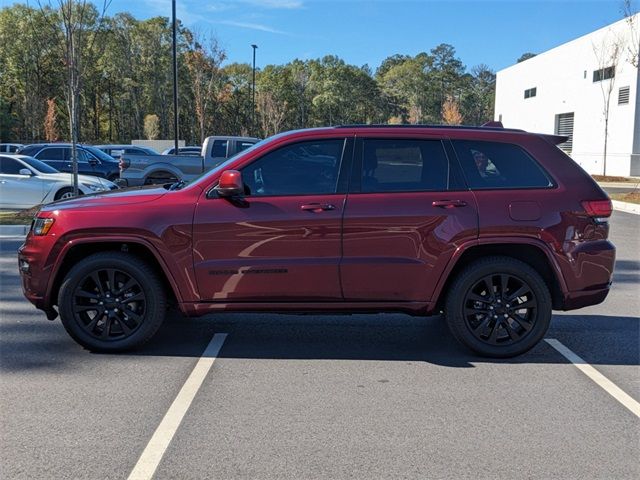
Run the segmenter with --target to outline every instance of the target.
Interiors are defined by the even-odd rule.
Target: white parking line
[[[205,350],[151,438],[128,478],[130,480],[151,480],[163,456],[182,420],[215,360],[228,334],[222,333],[214,336]]]
[[[584,360],[556,339],[548,338],[544,340],[549,344],[592,380],[617,400],[634,414],[640,418],[640,403],[635,400]]]

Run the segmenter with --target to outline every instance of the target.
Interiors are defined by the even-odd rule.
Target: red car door
[[[401,139],[379,136],[375,138],[365,138],[357,140],[354,158],[354,172],[346,204],[343,228],[343,259],[340,266],[344,297],[348,301],[401,301],[428,302],[445,267],[460,244],[477,238],[478,226],[477,208],[473,194],[465,188],[455,159],[449,160],[446,151],[452,147],[439,139],[409,138]]]
[[[240,169],[245,187],[245,195],[242,199],[206,198],[199,202],[195,212],[193,236],[194,244],[194,264],[199,291],[203,301],[333,301],[342,300],[339,273],[339,265],[341,254],[341,226],[351,154],[351,141],[344,138],[324,138],[316,140],[308,140],[278,147]]]

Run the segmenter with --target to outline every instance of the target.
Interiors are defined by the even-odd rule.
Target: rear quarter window
[[[453,144],[468,183],[471,189],[508,189],[531,188],[549,188],[554,186],[549,176],[529,154],[519,146],[514,144],[496,142],[480,141],[452,140]]]

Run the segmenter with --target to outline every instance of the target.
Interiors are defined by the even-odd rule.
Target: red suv
[[[190,183],[156,186],[83,197],[48,205],[38,213],[18,257],[25,296],[51,319],[57,317],[56,306],[67,332],[88,350],[117,351],[139,346],[156,334],[171,301],[188,317],[223,311],[248,311],[340,313],[398,311],[416,316],[442,312],[454,337],[482,356],[509,357],[526,352],[542,339],[549,326],[552,309],[569,310],[602,302],[609,293],[616,249],[607,239],[611,203],[607,196],[581,168],[555,146],[567,138],[494,127],[346,126],[287,132],[262,141]]]

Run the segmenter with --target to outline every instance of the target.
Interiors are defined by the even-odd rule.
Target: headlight
[[[100,185],[97,185],[82,183],[83,186],[95,192],[99,192],[109,190],[109,187]]]
[[[54,218],[36,218],[32,225],[32,230],[35,236],[43,236],[47,234],[51,228],[54,223]]]

